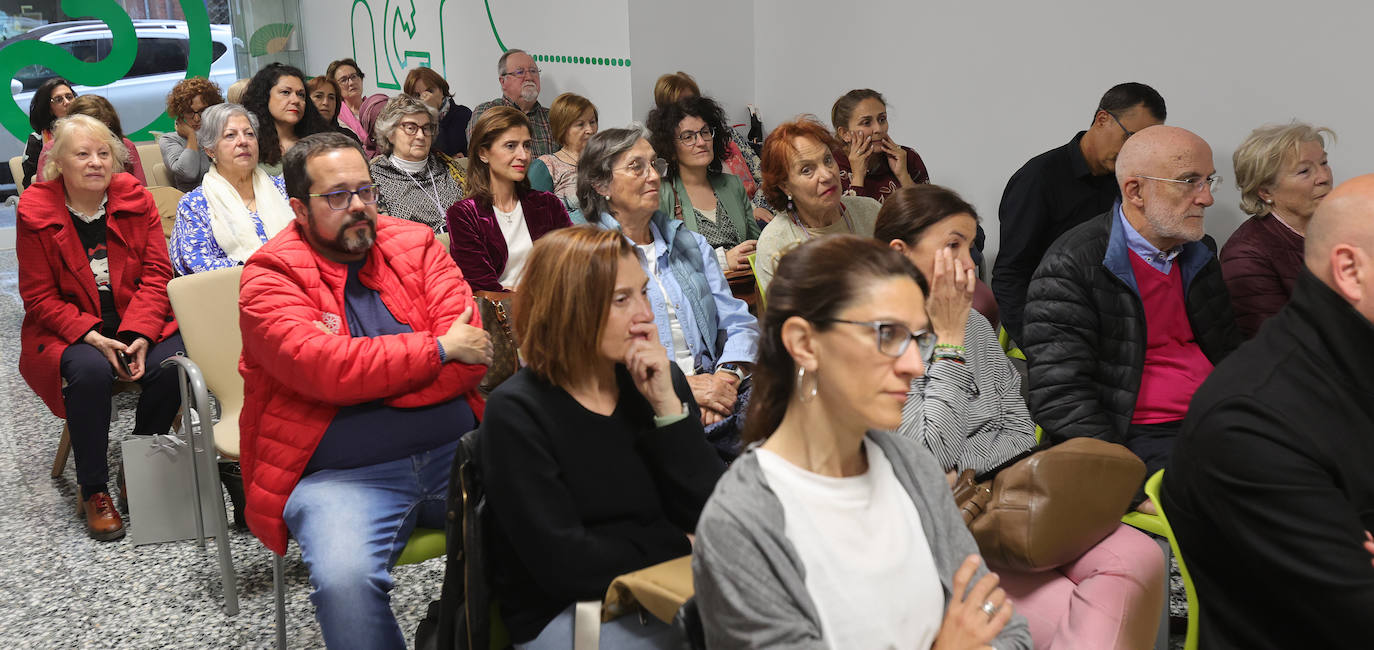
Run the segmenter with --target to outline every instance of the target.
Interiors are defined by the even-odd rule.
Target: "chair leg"
[[[1172,553],[1168,539],[1151,535],[1161,548],[1164,556],[1164,601],[1161,616],[1160,626],[1154,650],[1169,650],[1170,646],[1170,568]]]
[[[61,477],[70,454],[71,444],[69,428],[65,420],[56,456],[52,467],[51,478],[57,478]]]
[[[282,650],[286,649],[287,637],[285,628],[286,622],[284,573],[284,556],[273,553],[274,560],[273,571],[277,649]]]

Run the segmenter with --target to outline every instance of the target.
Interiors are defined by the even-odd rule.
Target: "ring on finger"
[[[998,608],[990,599],[982,605],[981,609],[990,619],[994,616]]]

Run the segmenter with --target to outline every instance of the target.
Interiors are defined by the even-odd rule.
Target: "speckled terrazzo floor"
[[[49,476],[62,426],[25,384],[16,370],[22,307],[17,291],[17,261],[13,250],[0,251],[0,409],[0,648],[197,648],[266,648],[275,646],[271,555],[247,532],[231,530],[230,541],[238,582],[240,612],[234,618],[224,615],[213,541],[200,550],[194,540],[136,547],[127,540],[100,543],[85,536],[83,523],[74,516],[75,469],[71,462],[60,480]],[[442,560],[397,568],[391,602],[409,643],[430,599],[437,598],[443,575]],[[318,648],[324,645],[308,597],[310,586],[295,546],[286,559],[289,648]],[[118,414],[112,426],[111,463],[116,462],[118,445],[132,427],[134,395],[117,397]]]

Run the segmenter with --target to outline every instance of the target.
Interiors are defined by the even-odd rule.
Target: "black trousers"
[[[116,377],[109,361],[93,346],[82,341],[68,346],[61,356],[60,373],[67,383],[64,389],[64,400],[78,482],[81,487],[105,489],[109,479],[107,456],[113,389]],[[177,368],[161,368],[160,361],[185,351],[180,334],[176,332],[165,340],[152,346],[146,355],[144,375],[137,381],[142,389],[138,402],[133,434],[167,434],[180,406]]]
[[[1131,424],[1128,428],[1125,442],[1125,446],[1142,460],[1146,466],[1146,480],[1157,472],[1167,467],[1174,445],[1181,430],[1182,420],[1172,422],[1148,424]],[[1135,505],[1146,500],[1142,487],[1133,503]]]

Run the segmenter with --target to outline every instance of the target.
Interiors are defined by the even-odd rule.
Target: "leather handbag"
[[[602,622],[608,621],[638,609],[642,609],[663,622],[671,624],[682,605],[694,595],[691,556],[688,555],[616,577],[608,588],[601,610]]]
[[[993,568],[1035,572],[1056,568],[1078,557],[1115,530],[1145,478],[1144,462],[1123,446],[1091,438],[1073,438],[1055,445],[1040,445],[977,477],[972,470],[964,470],[953,485],[953,497],[985,560]]]
[[[490,335],[493,345],[492,362],[479,384],[479,389],[484,396],[491,393],[496,387],[518,371],[520,366],[518,346],[511,324],[514,292],[477,291],[473,293],[478,308],[483,327]]]

